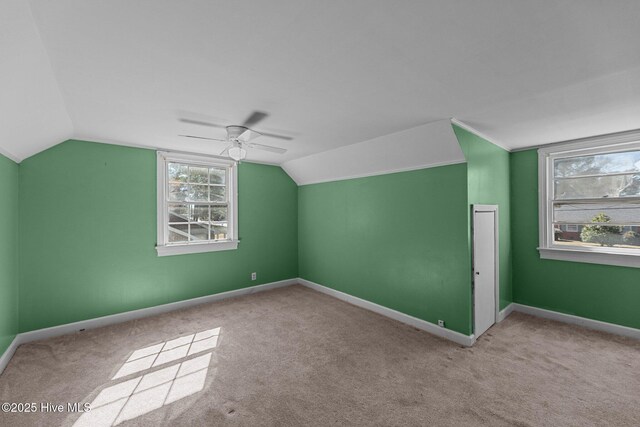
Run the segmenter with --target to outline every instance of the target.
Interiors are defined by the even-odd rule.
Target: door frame
[[[495,323],[498,323],[500,308],[500,282],[499,267],[500,263],[499,254],[499,206],[495,205],[473,204],[471,210],[472,216],[471,220],[472,230],[472,243],[471,247],[472,257],[472,280],[473,302],[473,315],[472,317],[474,322],[473,329],[475,335],[475,311],[476,307],[475,288],[475,278],[476,274],[475,263],[475,213],[490,212],[494,213],[494,283],[495,305],[495,311],[494,315],[495,319]]]

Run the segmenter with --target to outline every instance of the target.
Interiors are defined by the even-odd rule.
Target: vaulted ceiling
[[[286,155],[250,150],[248,160],[280,164],[391,134],[422,126],[425,130],[439,128],[422,125],[455,117],[510,150],[603,133],[640,128],[640,49],[639,2],[586,0],[537,2],[496,0],[398,1],[353,0],[340,2],[288,0],[255,1],[167,0],[0,0],[0,55],[3,59],[0,89],[0,152],[20,160],[71,137],[109,143],[217,154],[223,149],[222,143],[185,139],[179,133],[224,138],[223,129],[180,122],[180,118],[238,125],[256,109],[270,114],[256,129],[291,136],[290,141],[262,136],[258,142],[288,149]]]

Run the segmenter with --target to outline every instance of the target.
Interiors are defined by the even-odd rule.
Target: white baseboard
[[[633,328],[605,322],[582,317],[539,308],[522,304],[512,303],[513,311],[521,312],[527,314],[558,321],[578,325],[587,328],[638,339],[640,339],[640,329]]]
[[[377,304],[327,287],[301,278],[294,278],[201,297],[87,320],[27,332],[16,335],[11,344],[0,357],[0,374],[3,372],[19,345],[34,341],[76,332],[82,329],[92,329],[164,313],[193,306],[296,284],[301,284],[309,288],[409,325],[464,346],[471,347],[475,342],[475,335],[466,335],[438,326],[434,324]],[[511,303],[498,313],[498,322],[502,321],[514,311],[581,326],[592,329],[633,338],[640,339],[640,329],[637,329],[553,311],[516,303]]]
[[[18,341],[18,336],[15,336],[12,342],[0,357],[0,375],[2,373],[12,357],[16,350],[19,345]]]
[[[511,303],[510,304],[498,313],[497,323],[501,322],[509,316],[514,310],[514,305],[515,304]]]
[[[309,288],[331,296],[357,306],[374,312],[425,331],[432,334],[452,341],[458,344],[469,347],[473,345],[475,341],[474,335],[465,335],[458,332],[447,329],[426,321],[377,304],[324,286],[301,278],[297,282]]]
[[[299,283],[298,279],[294,278],[220,293],[175,302],[96,318],[56,326],[17,334],[12,343],[0,358],[0,374],[2,373],[18,346],[22,344],[76,332],[82,330],[93,329],[119,323],[160,314],[180,309],[230,298],[242,296]]]

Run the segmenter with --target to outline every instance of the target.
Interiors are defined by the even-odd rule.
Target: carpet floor
[[[143,319],[26,344],[19,347],[0,379],[0,402],[36,403],[36,413],[0,413],[0,426],[57,425],[71,426],[130,425],[158,426],[247,425],[267,425],[494,426],[640,426],[640,342],[517,313],[491,328],[472,348],[466,348],[298,285],[189,308]],[[80,412],[67,403],[91,403],[91,412]],[[48,404],[65,406],[60,413]]]

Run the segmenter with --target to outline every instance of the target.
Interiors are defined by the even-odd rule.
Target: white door
[[[496,261],[496,223],[497,207],[478,208],[474,207],[473,229],[474,233],[473,247],[474,273],[474,332],[476,339],[493,325],[496,319]]]

